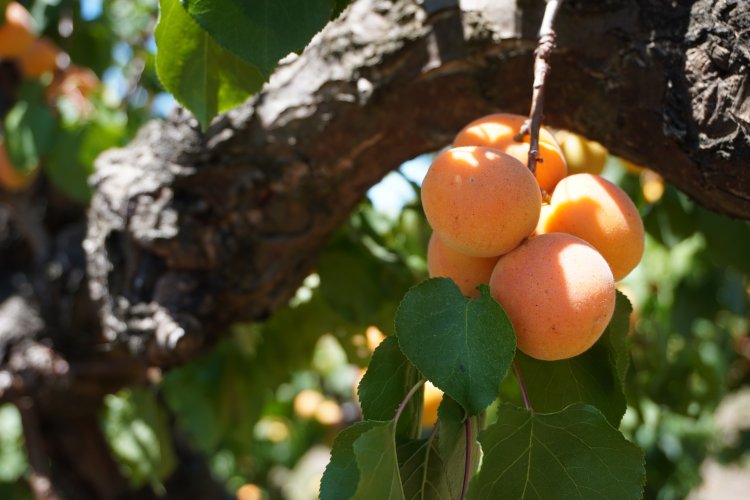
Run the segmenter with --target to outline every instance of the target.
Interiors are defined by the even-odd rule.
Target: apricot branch
[[[411,399],[418,390],[422,388],[426,381],[423,377],[420,381],[415,384],[405,396],[398,408],[393,421],[398,422],[399,419],[406,406]]]
[[[530,124],[528,133],[530,134],[530,146],[528,156],[528,168],[534,173],[536,169],[536,165],[539,160],[539,133],[543,112],[544,90],[546,78],[550,70],[549,58],[556,42],[556,34],[553,27],[554,21],[563,0],[548,0],[539,34],[539,43],[535,51],[533,91],[530,115]]]
[[[516,360],[512,361],[512,367],[520,388],[526,410],[527,410],[533,414],[534,412],[533,408],[531,405],[527,390],[523,376]]]

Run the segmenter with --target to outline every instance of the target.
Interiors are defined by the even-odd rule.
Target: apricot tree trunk
[[[190,115],[179,110],[168,121],[148,123],[128,147],[102,154],[93,180],[94,196],[88,212],[54,196],[44,181],[23,195],[1,194],[0,231],[0,401],[16,402],[22,412],[38,497],[123,498],[146,495],[129,489],[109,455],[95,421],[103,396],[124,386],[146,383],[147,368],[183,365],[211,346],[236,321],[261,321],[285,303],[315,264],[317,252],[375,182],[408,158],[444,147],[466,122],[498,109],[525,114],[529,107],[533,53],[544,4],[542,0],[465,0],[460,4],[446,0],[359,0],[315,38],[303,54],[283,61],[264,90],[244,105],[216,119],[204,134]],[[725,214],[750,220],[750,3],[745,1],[567,0],[557,20],[558,40],[546,92],[545,121],[600,141],[615,154],[653,168],[701,204]],[[224,493],[183,443],[181,476],[167,483],[168,492],[177,498],[186,491],[205,491],[207,499]],[[189,489],[191,481],[204,489]]]

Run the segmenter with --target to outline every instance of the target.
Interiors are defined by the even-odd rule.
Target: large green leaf
[[[370,420],[378,420],[385,421],[393,418],[399,405],[407,393],[419,380],[420,376],[416,369],[402,354],[394,337],[387,337],[375,351],[369,366],[358,387],[358,394],[364,418]],[[422,408],[423,404],[422,391],[418,391],[409,402],[400,416],[397,431],[397,436],[408,437],[417,437],[420,429]]]
[[[452,280],[445,278],[434,278],[426,281],[411,289],[403,299],[396,314],[396,328],[400,347],[406,356],[428,379],[463,406],[471,416],[478,414],[496,399],[499,386],[512,361],[515,350],[515,338],[511,324],[501,307],[490,295],[488,287],[482,285],[480,296],[474,300],[466,298]]]
[[[247,62],[259,68],[264,77],[268,77],[279,60],[291,52],[299,51],[306,45],[315,33],[322,29],[342,2],[337,0],[183,0],[188,12],[220,44]]]
[[[475,440],[478,433],[477,417],[468,417],[462,407],[448,396],[444,397],[439,409],[439,454],[443,463],[452,498],[456,499],[461,498],[466,472],[470,479],[475,473],[479,464],[480,452],[479,443]],[[469,419],[469,446],[467,446],[466,420]],[[467,472],[465,467],[467,448],[469,452],[469,467]]]
[[[395,421],[378,423],[355,440],[353,446],[359,473],[359,484],[352,500],[404,500],[404,493],[400,476],[395,440]]]
[[[471,486],[470,499],[486,499],[511,498],[516,499],[584,499],[635,500],[642,498],[645,476],[643,452],[628,441],[595,408],[577,403],[558,413],[534,415],[527,411],[510,405],[503,405],[498,412],[497,423],[480,433],[479,439],[484,453],[481,471]]]
[[[330,500],[349,499],[356,492],[360,476],[354,449],[354,443],[366,432],[382,424],[382,422],[364,421],[356,423],[339,433],[334,441],[331,453],[331,457],[321,480],[320,495],[321,500]]]
[[[632,309],[626,297],[618,292],[615,312],[609,325],[600,339],[592,348],[578,356],[569,359],[557,361],[540,361],[520,353],[517,354],[517,360],[524,379],[532,407],[537,411],[548,413],[558,411],[573,403],[585,403],[593,405],[601,411],[614,426],[619,426],[620,421],[626,410],[626,401],[624,393],[624,383],[629,359],[627,345],[627,338],[629,327],[629,320]]]
[[[37,82],[27,82],[22,88],[19,94],[19,100],[6,116],[4,124],[5,144],[8,156],[12,164],[21,172],[28,172],[35,169],[44,155],[48,152],[54,142],[57,126],[56,121],[44,99],[44,87]]]
[[[161,12],[155,35],[158,48],[156,60],[157,73],[163,85],[179,102],[193,113],[204,129],[217,114],[240,104],[249,96],[259,90],[264,80],[257,68],[219,46],[187,13],[178,0],[160,0]],[[234,19],[223,27],[226,31],[244,32],[245,27],[238,25],[240,19]],[[237,29],[231,30],[234,25]]]
[[[437,433],[433,432],[427,439],[409,440],[399,445],[397,450],[405,498],[410,499],[421,499],[450,500],[457,497],[452,495],[447,479],[446,471],[444,467],[438,451],[438,444]]]

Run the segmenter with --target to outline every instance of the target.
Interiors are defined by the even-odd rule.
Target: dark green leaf
[[[525,410],[508,405],[501,406],[497,418],[497,423],[480,433],[479,439],[484,453],[481,471],[471,486],[469,498],[480,499],[516,498],[559,499],[583,499],[636,500],[642,498],[645,475],[643,452],[629,442],[593,407],[575,404],[558,413],[533,415]]]
[[[299,51],[306,45],[315,33],[322,29],[331,17],[333,9],[332,0],[266,0],[252,1],[230,0],[183,0],[188,12],[219,44],[251,64],[259,68],[264,77],[268,77],[279,60],[291,52]]]
[[[439,453],[443,463],[451,494],[451,498],[457,499],[461,497],[464,483],[466,456],[466,419],[470,418],[469,435],[470,442],[469,453],[470,464],[468,473],[470,478],[475,474],[479,463],[480,451],[479,443],[475,440],[478,433],[477,417],[468,417],[463,408],[448,396],[444,397],[439,409]]]
[[[44,88],[37,82],[25,84],[20,93],[19,100],[7,114],[4,125],[7,154],[12,164],[21,172],[28,172],[35,169],[39,164],[41,159],[49,150],[53,143],[57,126],[56,121],[44,99]]]
[[[368,420],[378,420],[385,421],[393,418],[399,405],[407,393],[419,380],[420,376],[416,369],[402,354],[394,337],[388,337],[376,349],[367,370],[358,387],[358,394],[364,418]],[[399,419],[397,431],[397,436],[408,438],[418,436],[421,424],[421,417],[423,402],[422,391],[418,391],[406,406]]]
[[[218,45],[211,38],[187,13],[178,0],[160,0],[161,14],[155,33],[158,48],[156,63],[158,75],[163,85],[179,102],[193,113],[204,129],[217,114],[240,104],[260,88],[264,80],[257,68],[235,56]],[[243,32],[246,27],[240,27],[236,30],[231,30],[229,24],[222,29],[229,31]]]
[[[351,2],[351,0],[332,0],[334,5],[333,18],[337,17]]]
[[[365,421],[356,423],[339,433],[334,441],[331,453],[331,457],[321,480],[320,495],[321,500],[341,500],[351,498],[356,492],[360,477],[354,450],[354,444],[363,434],[379,425],[384,425],[380,422]]]
[[[515,338],[510,321],[501,307],[490,295],[488,287],[482,285],[480,296],[474,300],[466,298],[452,280],[445,278],[429,279],[413,288],[406,294],[396,314],[396,328],[400,347],[406,356],[428,379],[463,406],[472,415],[476,415],[487,407],[497,396],[498,388],[512,361],[515,349]]]
[[[448,500],[459,497],[452,496],[447,479],[446,472],[438,451],[437,436],[434,431],[427,439],[409,440],[399,445],[397,450],[405,499],[425,499]]]
[[[395,421],[376,423],[373,428],[365,432],[354,441],[353,447],[359,473],[359,483],[352,500],[381,500],[385,499],[394,500],[405,499],[401,481],[395,443]]]
[[[618,291],[615,312],[609,325],[600,339],[591,349],[573,358],[557,361],[540,361],[518,352],[517,357],[519,366],[524,378],[532,407],[537,411],[548,413],[558,411],[573,403],[585,403],[593,405],[601,411],[613,426],[619,426],[620,421],[626,410],[626,401],[624,393],[624,383],[629,361],[627,345],[627,337],[629,329],[629,320],[632,309],[626,297]]]

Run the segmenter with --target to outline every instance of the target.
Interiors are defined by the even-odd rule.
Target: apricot
[[[608,150],[601,144],[569,131],[561,130],[555,134],[568,166],[568,170],[571,174],[584,173],[599,174],[603,171],[608,155]]]
[[[13,192],[22,190],[24,188],[33,180],[33,173],[26,174],[19,172],[11,162],[7,154],[4,144],[0,142],[0,188]]]
[[[560,233],[550,233],[528,239],[516,249],[500,258],[491,276],[490,287],[493,297],[501,304],[514,327],[518,348],[527,355],[542,360],[558,360],[570,358],[586,351],[598,340],[608,324],[614,311],[616,294],[613,275],[605,259],[591,245],[572,235]]]
[[[633,270],[640,261],[644,248],[644,227],[637,209],[632,201],[622,189],[599,176],[588,174],[578,174],[568,177],[559,183],[551,198],[551,212],[541,228],[537,228],[537,232],[547,233],[560,232],[574,235],[586,241],[599,251],[609,264],[616,280],[620,280]]]
[[[438,419],[438,410],[443,397],[443,392],[435,386],[429,381],[426,381],[424,387],[424,402],[422,418],[422,425],[426,428],[430,428],[434,426]]]
[[[479,296],[479,291],[475,288],[480,284],[487,284],[493,269],[497,261],[497,257],[472,257],[453,250],[442,242],[439,237],[433,234],[430,239],[427,252],[427,264],[430,277],[447,277],[452,279],[458,286],[465,296],[474,297]]]
[[[473,257],[490,257],[502,255],[513,249],[535,229],[541,208],[541,194],[534,177],[524,165],[511,156],[496,150],[484,147],[460,147],[448,150],[438,156],[430,167],[423,181],[421,196],[426,218],[442,241],[454,250]]]
[[[527,118],[526,116],[504,113],[499,113],[486,116],[472,122],[459,132],[454,141],[454,147],[469,146],[480,146],[494,148],[513,156],[524,165],[528,164],[529,143],[530,139],[528,135],[520,142],[514,139]],[[540,187],[551,194],[558,182],[567,175],[568,169],[562,152],[554,136],[546,128],[540,127],[540,157],[542,161],[537,164],[535,170],[535,176]]]
[[[625,159],[619,158],[620,162],[622,166],[629,174],[634,175],[640,175],[646,168],[642,166]]]
[[[57,58],[60,52],[56,45],[48,39],[41,38],[34,41],[32,45],[19,57],[18,61],[22,75],[27,78],[37,78],[49,72],[53,72],[57,67]]]
[[[33,19],[29,12],[20,4],[14,1],[9,3],[5,10],[5,21],[0,28],[0,58],[15,58],[27,51],[34,41],[33,24]]]
[[[99,79],[93,71],[87,68],[75,65],[70,65],[56,76],[47,88],[46,95],[48,100],[53,101],[63,95],[75,100],[89,97],[99,84]]]
[[[536,228],[533,234],[534,236],[546,233],[545,232],[544,229],[547,220],[549,216],[552,212],[552,206],[546,203],[542,205],[539,220]]]

